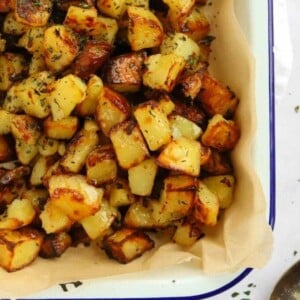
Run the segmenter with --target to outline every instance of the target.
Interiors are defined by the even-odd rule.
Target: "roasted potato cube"
[[[57,175],[65,173],[60,164],[60,163],[59,159],[58,161],[54,162],[47,170],[44,176],[43,177],[42,182],[43,180],[43,185],[48,188],[49,186],[49,181],[52,175]]]
[[[135,122],[131,121],[125,121],[112,128],[110,133],[110,137],[120,166],[125,169],[128,169],[138,164],[148,157],[149,157],[149,153],[146,145],[144,141],[143,136],[139,128]]]
[[[88,40],[80,53],[76,59],[73,65],[74,70],[74,74],[84,79],[88,79],[90,75],[95,74],[98,70],[107,60],[109,56],[112,49],[111,45],[108,42],[95,40]]]
[[[117,231],[103,240],[104,249],[107,255],[112,258],[115,259],[121,263],[128,263],[133,260],[139,257],[144,253],[149,250],[151,250],[154,246],[154,242],[149,237],[149,236],[139,230],[123,228]]]
[[[37,142],[41,134],[41,132],[39,124],[36,119],[33,118],[27,115],[15,115],[12,120],[11,127],[11,131],[15,139],[19,139],[23,141],[24,141],[30,145],[34,145],[38,143]]]
[[[111,145],[105,145],[103,146],[99,146],[93,150],[89,153],[86,159],[86,169],[87,179],[88,183],[98,186],[99,185],[113,181],[117,178],[117,172],[118,168],[116,158],[113,149]]]
[[[18,160],[22,163],[22,164],[27,165],[35,158],[38,153],[38,148],[37,144],[30,144],[26,141],[20,139],[16,139],[15,142],[15,148]]]
[[[85,176],[80,175],[55,175],[50,177],[49,186],[50,202],[59,209],[73,221],[78,221],[88,216],[92,215],[98,211],[100,207],[103,194],[103,189],[98,188],[98,189],[91,185],[87,184]]]
[[[164,187],[159,201],[159,205],[153,209],[153,216],[155,223],[163,226],[167,226],[175,221],[183,218],[187,216],[190,212],[194,204],[196,196],[196,192],[198,185],[197,178],[185,175],[178,176],[171,176],[167,177],[164,181]]]
[[[211,161],[212,152],[211,148],[203,145],[202,143],[201,145],[201,153],[200,164],[201,166],[206,165],[209,161],[210,159]]]
[[[207,74],[203,76],[201,81],[202,85],[198,98],[203,108],[208,115],[212,117],[217,114],[221,114],[225,117],[231,117],[234,113],[238,104],[239,100],[231,90],[218,81],[209,75]]]
[[[228,153],[224,152],[220,152],[211,148],[209,148],[211,153],[210,154],[207,160],[207,161],[202,164],[201,163],[201,168],[211,175],[222,175],[227,174],[232,172],[232,168],[230,160]]]
[[[49,234],[45,236],[38,255],[44,258],[52,258],[59,257],[71,246],[72,242],[71,238],[69,234],[65,232],[58,232],[60,233],[55,233]]]
[[[126,0],[117,0],[113,1],[101,0],[97,0],[97,6],[101,13],[102,13],[113,18],[118,19],[123,15],[126,9]]]
[[[22,23],[17,20],[16,20],[14,12],[8,12],[10,13],[6,14],[3,25],[3,33],[14,35],[20,35],[26,32],[30,28],[29,26]]]
[[[8,161],[13,158],[13,155],[14,153],[12,149],[13,145],[8,136],[4,135],[0,135],[0,162],[4,162]]]
[[[38,52],[34,52],[31,58],[31,60],[29,66],[28,73],[29,75],[33,75],[36,73],[38,73],[46,70],[47,69],[44,56],[43,53]]]
[[[54,25],[48,28],[47,28],[44,34],[44,52],[45,60],[47,67],[51,70],[55,72],[61,71],[71,64],[77,55],[79,50],[78,40],[72,31],[67,27],[63,25]]]
[[[87,86],[85,99],[80,103],[76,105],[75,111],[77,115],[84,116],[92,116],[95,114],[97,105],[98,103],[98,99],[103,90],[103,83],[100,77],[96,76],[97,75],[92,75],[88,81]]]
[[[204,145],[217,149],[219,151],[223,151],[232,150],[238,141],[240,136],[240,132],[238,127],[236,123],[231,120],[226,120],[222,115],[218,114],[212,117],[209,121],[208,125],[206,129],[202,135],[201,140]]]
[[[171,130],[169,124],[168,117],[161,111],[159,104],[155,101],[149,101],[145,102],[137,107],[134,112],[134,115],[142,132],[145,139],[151,151],[155,151],[164,145],[170,142],[171,138]]]
[[[43,123],[43,127],[45,134],[48,138],[55,139],[59,140],[70,139],[73,137],[77,130],[79,125],[79,121],[77,117],[73,116],[69,116],[59,120],[55,120],[50,116],[44,120]]]
[[[42,223],[42,227],[45,231],[47,234],[54,233],[62,232],[70,229],[70,228],[73,223],[73,221],[59,208],[53,203],[51,201],[46,203],[43,210],[39,216]]]
[[[135,92],[139,91],[142,83],[142,70],[144,57],[144,53],[140,53],[132,52],[134,53],[129,53],[113,57],[109,61],[106,72],[106,78],[107,84],[115,90],[119,92]]]
[[[14,114],[7,111],[3,109],[0,109],[0,121],[1,119],[0,126],[0,135],[2,135],[9,134],[11,131],[11,123],[14,117]]]
[[[154,158],[150,158],[145,160],[139,164],[133,167],[128,170],[128,177],[130,189],[133,194],[143,196],[147,196],[151,195],[152,190],[154,183],[154,182],[158,167]]]
[[[32,168],[32,170],[30,178],[30,184],[34,186],[41,185],[42,185],[44,176],[51,165],[55,162],[56,158],[55,156],[39,156],[37,160],[35,162]]]
[[[4,185],[0,184],[0,206],[6,208],[6,205],[10,203],[15,199],[21,197],[21,195],[27,188],[25,180],[22,178],[14,180],[13,181],[9,183]]]
[[[50,138],[45,135],[43,135],[39,138],[38,143],[38,148],[40,155],[45,156],[50,156],[55,154],[56,152],[57,154],[59,142],[57,140]]]
[[[109,202],[111,206],[116,207],[125,206],[135,202],[136,200],[135,196],[131,193],[128,183],[125,179],[118,178],[114,184],[110,187],[109,194]]]
[[[42,212],[41,211],[46,203],[47,200],[49,196],[47,189],[41,188],[31,188],[24,191],[23,191],[21,195],[21,199],[29,199],[33,207],[38,215]]]
[[[0,266],[4,268],[6,271],[11,272],[21,269],[33,262],[33,261],[38,255],[43,239],[43,234],[39,231],[35,229],[27,227],[28,228],[22,228],[18,230],[0,230]]]
[[[50,16],[52,9],[52,1],[50,0],[39,0],[38,4],[38,6],[36,1],[28,0],[25,0],[21,1],[14,1],[12,2],[16,20],[18,20],[20,23],[34,27],[38,27],[46,25]]]
[[[75,135],[75,136],[71,141],[68,146],[66,152],[60,161],[60,165],[64,168],[65,171],[73,173],[79,173],[82,168],[85,164],[86,159],[89,154],[94,148],[98,143],[99,139],[96,131],[90,131],[83,129]]]
[[[29,52],[32,54],[36,53],[34,52],[42,53],[44,38],[44,33],[46,29],[46,27],[31,27],[24,33],[18,41],[18,46],[23,47]]]
[[[182,172],[188,175],[195,176],[199,176],[200,172],[200,167],[201,147],[200,143],[197,141],[183,137],[180,137],[172,141],[162,150],[157,159],[158,165],[164,168],[168,169]]]
[[[171,53],[165,55],[161,54],[157,54],[151,55],[145,60],[145,64],[147,69],[143,75],[143,84],[153,89],[163,90],[170,93],[173,89],[178,79],[178,78],[185,66],[185,59],[181,56]]]
[[[126,6],[129,7],[127,6],[132,6],[141,7],[145,9],[149,9],[149,0],[126,0]]]
[[[171,129],[173,139],[176,139],[180,137],[184,137],[195,140],[199,138],[202,132],[202,129],[196,124],[188,119],[183,117],[179,115],[171,115],[169,118],[169,122]]]
[[[0,183],[1,185],[5,185],[10,184],[17,180],[25,177],[30,174],[30,167],[21,165],[21,166],[14,165],[9,169],[0,169]]]
[[[188,97],[193,100],[196,98],[200,91],[202,86],[202,81],[203,73],[201,68],[199,71],[195,72],[192,73],[188,72],[182,76],[181,77],[179,83],[182,88],[182,93],[183,91],[184,96]],[[203,68],[205,68],[208,66],[205,64],[203,64]]]
[[[36,213],[34,208],[30,200],[26,199],[19,199],[17,198],[12,201],[8,206],[6,212],[2,215],[0,217],[0,231],[4,229],[8,229],[13,230],[23,227],[29,224],[33,221],[34,218]]]
[[[84,8],[87,8],[95,5],[95,1],[93,0],[56,0],[56,4],[59,9],[63,11],[69,11],[67,10],[71,7],[69,6],[76,6]]]
[[[229,207],[233,200],[233,195],[235,184],[235,180],[234,176],[230,175],[220,175],[218,176],[211,176],[207,177],[202,180],[204,184],[208,187],[210,191],[214,193],[217,197],[219,201],[220,207],[222,209]]]
[[[98,102],[96,110],[96,119],[103,132],[107,136],[109,136],[109,133],[113,126],[124,121],[129,117],[131,110],[130,104],[125,97],[118,93],[107,87],[104,87],[103,91],[98,99]]]
[[[193,218],[201,224],[203,224],[207,226],[213,226],[217,224],[217,221],[220,205],[218,198],[213,192],[209,190],[207,186],[202,182],[200,182],[197,194],[197,199],[196,199],[193,211]]]
[[[72,74],[69,74],[57,80],[52,86],[52,91],[50,92],[48,100],[49,102],[54,122],[55,121],[60,120],[69,116],[77,104],[81,102],[85,99],[87,86],[80,78]]]
[[[201,232],[200,226],[196,226],[195,224],[185,221],[176,226],[176,228],[175,232],[173,236],[173,240],[175,243],[184,247],[189,247],[193,245],[202,235],[202,230]]]
[[[107,200],[103,200],[101,204],[101,206],[100,210],[93,215],[82,219],[80,222],[86,232],[91,239],[95,239],[101,237],[105,236],[104,235],[108,230],[115,219],[117,217],[118,213],[117,209],[111,206]]]
[[[101,17],[99,16],[97,20],[97,28],[101,29],[99,33],[98,34],[94,36],[94,39],[101,41],[107,42],[107,43],[111,44],[115,41],[116,35],[118,31],[118,25],[117,21],[111,18]]]
[[[127,10],[128,15],[129,19],[128,30],[128,39],[130,44],[133,51],[137,51],[143,49],[156,47],[160,45],[163,39],[164,34],[162,25],[159,20],[154,13],[149,10],[139,7],[129,6]]]
[[[22,77],[22,74],[26,72],[27,71],[26,62],[26,61],[23,55],[19,54],[9,53],[11,52],[6,52],[2,54],[0,54],[0,91],[6,91],[11,87],[14,82]]]
[[[159,104],[160,109],[162,110],[164,114],[168,115],[172,113],[175,108],[175,104],[174,103],[169,96],[164,94],[160,97],[158,102]]]

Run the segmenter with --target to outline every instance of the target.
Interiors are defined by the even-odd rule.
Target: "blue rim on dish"
[[[270,188],[269,193],[270,201],[268,222],[272,229],[274,229],[276,212],[276,205],[275,201],[276,197],[275,184],[276,177],[275,152],[275,87],[274,60],[274,54],[273,50],[274,40],[273,8],[273,0],[268,0],[268,58],[269,64],[268,68],[269,72],[269,115],[270,119],[269,124],[269,134],[270,156]],[[208,292],[196,295],[187,296],[155,297],[137,298],[139,297],[128,297],[122,299],[126,300],[138,300],[136,299],[147,300],[159,299],[168,300],[194,300],[210,298],[224,292],[238,283],[246,277],[252,270],[252,268],[247,268],[238,275],[238,276],[228,283],[218,288]],[[96,298],[83,298],[86,300],[116,300],[119,298]],[[47,300],[56,300],[59,298],[47,298]]]

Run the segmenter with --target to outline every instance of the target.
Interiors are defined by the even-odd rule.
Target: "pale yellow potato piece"
[[[11,131],[11,123],[14,117],[14,114],[7,111],[3,109],[0,109],[0,121],[1,119],[0,126],[0,135],[4,135],[10,133]]]
[[[97,0],[97,6],[101,13],[105,15],[109,16],[113,18],[118,19],[123,15],[126,9],[126,0],[116,0],[112,1],[102,0]]]
[[[128,183],[125,179],[118,178],[114,184],[110,187],[109,195],[109,201],[110,205],[114,207],[125,206],[135,202],[136,200],[135,196],[131,193]]]
[[[195,140],[199,138],[202,132],[202,129],[196,124],[188,119],[183,117],[179,115],[173,115],[169,117],[169,122],[171,129],[173,139],[176,139],[183,136],[184,137]]]
[[[6,14],[3,25],[3,32],[9,34],[15,35],[19,35],[25,33],[28,29],[29,31],[30,27],[16,20],[14,13],[15,12],[10,12]]]

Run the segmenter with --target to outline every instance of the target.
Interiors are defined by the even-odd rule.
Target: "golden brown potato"
[[[118,30],[118,24],[116,20],[111,18],[107,18],[105,17],[99,16],[97,20],[97,28],[100,28],[99,33],[97,33],[94,37],[95,40],[106,42],[112,45],[114,42],[115,41]]]
[[[46,27],[30,27],[21,37],[18,41],[18,46],[23,47],[29,52],[32,54],[37,53],[38,53],[42,54],[43,50],[44,32],[45,34]]]
[[[0,266],[4,268],[6,271],[11,272],[21,269],[33,262],[38,255],[43,239],[43,234],[39,231],[32,228],[27,227],[16,230],[0,230]]]
[[[232,172],[232,168],[228,154],[229,153],[219,152],[210,148],[210,152],[211,152],[206,162],[202,164],[201,163],[201,168],[207,172],[212,175],[220,175],[227,174]]]
[[[149,237],[149,236],[139,230],[133,229],[122,228],[106,238],[103,241],[104,250],[108,256],[122,263],[128,263],[133,260],[137,258],[147,251],[151,250],[154,246],[154,242]]]
[[[98,102],[96,110],[96,119],[100,127],[105,135],[108,136],[111,129],[116,125],[124,121],[129,117],[131,110],[130,104],[126,98],[122,95],[107,87],[104,87],[103,91],[98,98]]]
[[[233,115],[235,111],[239,101],[235,95],[229,88],[225,86],[209,75],[205,74],[202,78],[201,83],[202,81],[202,85],[199,95],[198,93],[198,98],[200,102],[206,113],[212,116],[216,114],[220,114],[225,117],[229,117]]]
[[[172,238],[175,243],[180,245],[184,247],[188,247],[193,245],[199,238],[203,236],[200,226],[197,226],[197,225],[187,221],[183,221],[178,226],[177,224],[175,232]]]
[[[160,108],[163,112],[163,113],[167,115],[167,116],[172,113],[175,108],[175,104],[167,94],[164,94],[160,96],[158,101]]]
[[[125,121],[113,127],[110,133],[110,137],[120,166],[125,169],[128,169],[135,166],[141,162],[149,156],[149,152],[148,150],[141,132],[139,128],[135,122],[131,121]]]
[[[44,258],[52,258],[59,257],[70,247],[72,242],[71,238],[69,234],[65,232],[61,232],[59,233],[54,233],[46,235],[43,240],[39,253],[39,257],[40,256]]]
[[[10,133],[11,131],[11,130],[10,126],[14,116],[15,115],[3,109],[0,109],[0,121],[1,119],[0,126],[0,135],[5,135]]]
[[[76,6],[80,7],[85,8],[91,7],[95,5],[95,0],[56,0],[56,4],[59,9],[63,11],[67,11],[70,7],[71,6]]]
[[[126,0],[117,0],[113,1],[101,0],[97,0],[97,6],[101,13],[102,13],[113,18],[119,19],[124,13],[126,9]]]
[[[14,151],[12,150],[13,148],[13,144],[9,138],[5,135],[0,135],[0,162],[3,162],[8,161],[13,158]]]
[[[56,152],[57,154],[59,142],[55,139],[50,138],[43,134],[39,139],[38,142],[38,146],[39,154],[43,156],[50,156],[55,154]]]
[[[133,53],[127,53],[122,55],[116,56],[110,59],[106,71],[106,78],[107,84],[115,90],[119,92],[136,92],[140,89],[142,82],[142,69],[144,58],[144,53],[131,52]]]
[[[3,25],[3,33],[15,35],[20,35],[24,33],[30,28],[29,26],[22,23],[17,20],[16,20],[14,12],[8,12],[10,13],[6,14]]]
[[[6,205],[11,203],[14,199],[22,197],[21,196],[21,195],[27,188],[25,180],[22,178],[13,181],[8,184],[4,185],[0,184],[0,206],[6,208]]]
[[[116,207],[125,206],[134,203],[136,200],[135,196],[134,196],[130,190],[129,185],[127,180],[120,178],[118,178],[112,185],[110,188],[109,193],[109,202],[111,206]]]
[[[208,125],[201,137],[201,140],[204,145],[217,149],[219,151],[223,151],[232,150],[238,141],[240,136],[240,132],[238,126],[234,121],[224,119],[221,114],[217,114],[212,117],[209,121]]]

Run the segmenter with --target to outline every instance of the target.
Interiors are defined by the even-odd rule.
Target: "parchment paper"
[[[214,0],[207,9],[207,13],[210,17],[212,26],[212,34],[217,37],[213,44],[213,52],[211,56],[211,72],[220,80],[232,88],[240,99],[236,119],[241,129],[242,135],[232,157],[237,178],[237,184],[233,203],[225,213],[220,223],[204,238],[199,241],[187,251],[172,243],[168,243],[156,248],[130,264],[122,265],[112,260],[108,259],[104,253],[91,247],[87,248],[70,248],[61,258],[53,260],[46,260],[39,258],[30,266],[18,272],[10,273],[0,270],[0,296],[13,298],[27,295],[46,288],[58,283],[86,279],[96,278],[162,267],[189,261],[193,261],[202,270],[207,273],[216,273],[236,270],[243,267],[250,267],[259,268],[264,266],[270,256],[272,248],[272,231],[267,223],[266,210],[266,203],[259,180],[254,172],[252,160],[252,143],[256,125],[256,119],[254,95],[254,61],[246,41],[235,18],[233,10],[233,0]]]

